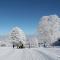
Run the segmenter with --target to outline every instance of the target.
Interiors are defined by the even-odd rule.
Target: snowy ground
[[[20,49],[16,49],[15,47],[15,49],[8,47],[0,47],[0,60],[60,60],[60,48],[30,48]]]

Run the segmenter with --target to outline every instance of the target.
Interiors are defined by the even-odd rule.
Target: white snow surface
[[[18,49],[14,48],[14,49],[10,47],[0,47],[0,60],[60,60],[60,48],[30,48]]]

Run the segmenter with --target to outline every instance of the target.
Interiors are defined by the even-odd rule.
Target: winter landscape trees
[[[9,33],[8,35],[9,35],[9,39],[6,40],[6,39],[4,43],[5,43],[6,46],[6,41],[10,45],[8,42],[12,43],[13,45],[19,45],[19,46],[23,44],[26,47],[28,46],[28,47],[37,47],[40,46],[40,44],[44,44],[44,45],[50,45],[59,39],[58,38],[60,38],[60,18],[56,15],[43,16],[42,18],[40,18],[40,21],[38,22],[39,24],[38,24],[38,27],[37,30],[38,32],[32,35],[33,35],[28,37],[28,36],[26,37],[25,33],[22,31],[22,29],[20,29],[20,27],[15,27]],[[21,43],[23,43],[21,44]],[[2,45],[4,45],[2,44]],[[8,41],[8,42],[7,41]]]
[[[40,20],[38,27],[38,40],[41,42],[45,43],[46,42],[48,44],[50,44],[57,40],[58,37],[60,37],[60,33],[59,35],[60,31],[59,32],[60,27],[60,18],[56,15],[52,15],[48,16],[43,16]]]
[[[18,46],[22,46],[22,44],[25,45],[26,38],[25,34],[20,28],[16,27],[15,28],[14,27],[10,33],[10,39],[13,45],[17,45],[17,47],[18,49]]]

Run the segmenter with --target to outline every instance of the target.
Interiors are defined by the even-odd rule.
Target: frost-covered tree
[[[19,43],[21,41],[24,45],[25,43],[26,37],[24,32],[19,28],[18,27],[14,27],[10,33],[9,37],[10,35],[10,41],[14,44]]]
[[[46,42],[46,43],[49,43],[49,44],[55,41],[59,37],[57,36],[60,31],[59,31],[59,28],[60,28],[60,18],[57,15],[44,16],[41,18],[38,26],[38,38],[40,40],[40,42],[43,42],[43,43]],[[59,36],[60,36],[60,35]]]
[[[38,41],[36,37],[37,36],[30,36],[29,39],[29,47],[38,47]]]

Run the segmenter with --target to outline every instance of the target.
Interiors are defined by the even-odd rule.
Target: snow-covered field
[[[0,60],[60,60],[60,48],[41,48],[43,47],[39,48],[30,48],[18,49],[14,48],[14,49],[10,47],[0,47]]]

